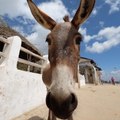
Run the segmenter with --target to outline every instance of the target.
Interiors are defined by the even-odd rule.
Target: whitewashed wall
[[[9,120],[26,112],[44,103],[45,101],[46,92],[46,88],[42,81],[41,76],[41,74],[32,73],[25,71],[18,70],[16,67],[17,66],[17,62],[21,45],[21,39],[18,37],[17,36],[9,38],[10,44],[7,49],[6,53],[6,57],[4,61],[0,65],[0,120]]]
[[[81,87],[86,85],[85,80],[85,79],[84,75],[79,74],[80,85]]]

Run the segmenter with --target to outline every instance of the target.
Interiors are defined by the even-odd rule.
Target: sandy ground
[[[85,85],[87,86],[80,88],[82,89],[76,89],[76,90],[78,97],[79,103],[77,108],[75,112],[74,113],[74,120],[120,120],[120,85],[100,85],[96,86],[92,85]],[[47,120],[47,116],[48,110],[46,106],[47,105],[43,105],[22,115],[15,119],[13,120]]]

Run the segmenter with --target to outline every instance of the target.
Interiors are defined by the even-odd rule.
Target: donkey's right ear
[[[39,9],[38,8],[33,2],[32,0],[27,0],[28,4],[32,14],[37,21],[39,23],[46,28],[50,30],[51,30],[55,27],[56,23],[55,21],[46,14]]]
[[[77,10],[77,11],[72,21],[70,22],[77,28],[79,28],[79,25],[83,23],[89,16],[93,9],[95,2],[95,0],[81,0],[79,7]]]

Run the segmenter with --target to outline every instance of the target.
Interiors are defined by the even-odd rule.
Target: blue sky
[[[96,0],[95,8],[94,9],[91,15],[87,21],[83,24],[79,30],[82,34],[84,37],[83,41],[81,45],[81,56],[90,58],[96,61],[97,64],[102,68],[103,72],[103,78],[108,80],[111,76],[115,76],[116,80],[120,80],[120,53],[119,55],[120,47],[120,0]],[[29,41],[33,43],[42,53],[47,54],[47,45],[45,42],[46,35],[50,32],[49,31],[40,26],[34,19],[31,14],[27,4],[26,0],[1,0],[0,3],[0,14],[9,25],[14,29],[18,31],[22,34],[29,39]],[[34,1],[38,6],[40,8],[53,18],[58,22],[62,22],[62,19],[65,14],[69,15],[71,19],[72,19],[78,6],[80,1],[78,0],[34,0]]]

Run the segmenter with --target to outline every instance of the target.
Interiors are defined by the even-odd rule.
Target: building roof
[[[7,38],[13,36],[19,36],[21,38],[22,42],[22,46],[23,46],[28,49],[37,54],[42,56],[42,55],[38,49],[32,44],[23,36],[18,32],[14,30],[8,26],[6,25],[0,24],[0,36],[1,36],[5,38]]]
[[[96,64],[94,60],[90,59],[91,58],[80,57],[80,62],[89,62],[93,64]]]
[[[101,68],[97,66],[96,62],[92,59],[83,57],[80,57],[80,63],[83,63],[88,62],[94,65],[94,67],[98,69],[99,71],[103,70]]]

